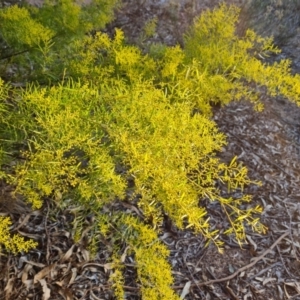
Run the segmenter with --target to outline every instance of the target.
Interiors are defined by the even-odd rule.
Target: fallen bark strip
[[[242,272],[250,268],[256,264],[256,263],[262,259],[273,250],[280,241],[287,236],[290,232],[289,230],[282,235],[264,252],[259,256],[255,258],[254,258],[252,262],[242,267],[232,274],[226,277],[218,279],[215,279],[203,282],[201,281],[197,281],[191,284],[191,286],[204,286],[231,280],[232,279]],[[179,286],[174,286],[171,288],[175,289],[179,289],[184,288],[185,285],[177,285]]]

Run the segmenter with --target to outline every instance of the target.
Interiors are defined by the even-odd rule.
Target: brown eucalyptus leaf
[[[46,300],[50,299],[51,294],[51,290],[49,289],[45,280],[46,279],[40,279],[39,281],[42,287],[43,293],[43,298],[41,299]]]
[[[25,259],[23,259],[23,263],[24,262],[33,266],[35,266],[39,268],[44,268],[46,265],[42,263],[38,263],[33,261],[29,261]]]
[[[81,249],[81,253],[84,260],[85,261],[89,261],[90,259],[90,252],[89,251],[85,249]]]
[[[64,279],[60,281],[56,281],[55,284],[61,287],[63,287],[65,284],[65,280]]]
[[[290,297],[290,296],[288,292],[287,291],[285,283],[284,286],[284,291],[287,298],[288,300]]]
[[[51,234],[53,237],[57,237],[64,236],[67,238],[69,238],[71,235],[71,233],[65,230],[60,230],[59,232],[55,232]]]
[[[5,295],[7,300],[9,299],[11,294],[12,294],[14,285],[15,277],[13,277],[8,280],[4,290],[6,292]]]
[[[104,269],[107,274],[108,270],[112,270],[114,268],[114,264],[112,263],[107,263],[103,265]]]
[[[255,277],[255,280],[262,282],[263,282],[264,278],[260,277]]]
[[[59,293],[62,297],[64,297],[65,300],[72,300],[74,299],[72,291],[68,288],[67,287],[63,288],[60,288]]]
[[[70,257],[72,256],[74,247],[75,247],[75,245],[74,243],[71,247],[64,255],[61,259],[62,262],[69,260]]]
[[[75,281],[77,274],[77,268],[72,268],[71,271],[72,271],[72,275],[68,284],[68,288],[72,283],[73,285],[74,280]]]
[[[28,278],[28,273],[32,268],[33,267],[29,264],[26,264],[24,268],[23,269],[23,270],[21,278],[23,284]]]
[[[48,275],[52,270],[53,269],[56,267],[56,263],[55,263],[53,264],[52,264],[46,267],[39,272],[34,276],[34,284],[35,284],[42,279]]]
[[[265,285],[268,283],[272,281],[276,281],[276,278],[268,278],[264,279],[262,284]]]
[[[124,263],[126,259],[128,249],[130,249],[130,246],[127,246],[124,251],[121,257],[121,262]]]
[[[41,235],[39,234],[32,234],[18,230],[17,231],[21,236],[25,236],[31,239],[38,240],[40,239]]]
[[[294,288],[299,295],[300,291],[300,282],[285,282],[284,284],[286,285]]]
[[[253,246],[255,252],[257,249],[257,245],[253,240],[250,235],[246,235],[246,237],[249,243]]]

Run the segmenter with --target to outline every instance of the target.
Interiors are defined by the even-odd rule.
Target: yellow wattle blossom
[[[32,240],[28,240],[26,241],[23,237],[18,234],[12,234],[9,232],[9,228],[12,224],[11,219],[8,217],[1,217],[0,215],[0,245],[4,245],[4,246],[7,251],[11,251],[14,255],[20,252],[28,252],[29,250],[37,247],[38,243]]]

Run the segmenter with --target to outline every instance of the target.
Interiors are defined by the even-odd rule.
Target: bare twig
[[[231,288],[229,286],[228,281],[227,284],[222,284],[220,285],[222,290],[228,295],[231,297],[229,298],[235,300],[239,300],[239,299],[235,294]],[[215,275],[212,272],[209,268],[206,268],[208,272],[212,277],[214,279],[216,279]]]
[[[274,247],[284,238],[289,234],[289,230],[282,235],[271,245],[269,249],[268,249],[259,256],[255,258],[252,262],[237,270],[237,271],[230,275],[226,277],[218,279],[211,280],[203,282],[199,281],[191,284],[191,286],[196,286],[194,285],[201,286],[210,285],[216,283],[218,283],[230,280],[232,279],[242,272],[250,268],[256,264],[256,263],[262,259],[273,250]],[[184,285],[180,285],[178,286],[174,286],[171,288],[176,289],[180,289],[184,287]]]
[[[263,269],[256,274],[246,279],[249,281],[250,281],[256,277],[257,277],[263,274],[269,270],[276,266],[278,266],[282,264],[282,262],[277,262]]]
[[[200,288],[192,273],[189,268],[186,262],[186,259],[187,255],[183,257],[184,263],[186,267],[186,268],[190,274],[191,278],[192,278],[192,282],[196,285],[201,295],[205,297],[205,296],[203,292]],[[189,247],[188,245],[188,249],[189,251]]]
[[[300,293],[299,293],[295,295],[290,297],[289,300],[296,300],[299,295],[300,297]]]

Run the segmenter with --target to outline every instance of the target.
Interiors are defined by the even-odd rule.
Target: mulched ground
[[[232,103],[225,107],[215,109],[214,120],[222,131],[228,136],[228,144],[220,155],[220,159],[229,162],[236,154],[240,162],[248,167],[250,178],[263,181],[261,187],[251,186],[244,191],[253,195],[253,205],[258,204],[263,206],[262,222],[268,227],[267,235],[258,235],[247,229],[248,243],[241,249],[236,241],[221,235],[225,243],[225,252],[221,255],[213,245],[205,248],[203,238],[188,231],[181,232],[172,227],[167,220],[160,239],[171,249],[170,261],[175,279],[173,288],[185,299],[257,299],[300,299],[300,192],[299,188],[300,174],[300,108],[280,97],[271,99],[264,95],[261,100],[265,105],[265,110],[260,113],[254,111],[252,105],[247,102]],[[13,230],[39,241],[39,248],[26,254],[16,256],[0,253],[0,299],[114,299],[111,284],[108,280],[111,270],[109,259],[112,245],[110,240],[103,240],[93,225],[94,221],[92,214],[81,220],[80,215],[88,215],[81,208],[65,204],[65,208],[57,209],[54,204],[46,202],[42,210],[20,214],[11,214],[14,221]],[[170,44],[181,43],[181,34],[191,22],[193,17],[204,9],[215,6],[219,1],[145,1],[129,0],[117,14],[117,19],[107,30],[112,30],[113,26],[121,27],[129,34],[132,41],[141,43],[141,33],[144,24],[153,17],[158,17],[158,31],[152,40]],[[126,299],[141,299],[138,285],[135,281],[134,259],[127,255],[124,244],[125,264],[125,289],[127,293]],[[207,203],[207,208],[213,216],[212,224],[222,230],[225,220],[219,207],[212,203]],[[99,244],[95,254],[87,245],[91,235],[99,235]],[[81,226],[85,229],[76,244],[74,240],[76,226]],[[135,212],[135,207],[131,206],[122,207],[121,203],[114,203],[111,209],[123,209]],[[240,26],[245,26],[247,20],[243,19]],[[242,5],[242,1],[235,1],[236,4]]]

